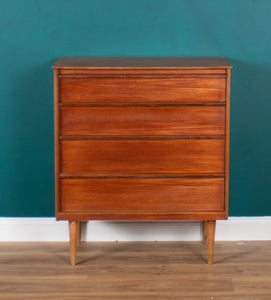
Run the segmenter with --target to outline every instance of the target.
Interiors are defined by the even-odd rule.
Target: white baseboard
[[[202,239],[201,222],[179,221],[181,222],[117,222],[91,221],[83,224],[82,229],[82,239],[86,241],[155,241],[197,241]],[[0,218],[0,241],[69,241],[68,224],[65,220],[57,222],[54,218]],[[217,221],[216,234],[215,240],[225,241],[248,240],[271,240],[271,217],[231,217],[226,221]]]

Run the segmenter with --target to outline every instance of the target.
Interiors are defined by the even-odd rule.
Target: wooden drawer
[[[68,78],[63,78],[59,80],[59,88],[60,102],[113,102],[117,103],[122,102],[130,102],[134,103],[147,102],[161,102],[165,103],[192,102],[225,102],[225,92],[226,80],[225,78],[205,76],[197,77],[158,78]]]
[[[141,179],[127,179],[119,178],[117,179],[62,179],[60,183],[60,187],[61,205],[60,210],[63,212],[75,211],[73,212],[100,211],[146,211],[171,211],[173,212],[178,211],[187,212],[192,211],[196,212],[213,211],[224,211],[224,178],[193,178]]]
[[[225,107],[219,106],[183,106],[171,107],[173,106],[157,107],[127,106],[125,107],[60,107],[60,134],[63,135],[183,135],[187,136],[192,135],[225,135]]]
[[[224,173],[224,139],[197,139],[167,140],[143,140],[62,140],[60,143],[60,163],[62,173],[194,173],[198,174],[203,173]]]

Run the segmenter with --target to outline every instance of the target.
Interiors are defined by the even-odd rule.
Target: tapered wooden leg
[[[203,240],[204,242],[207,241],[208,237],[208,221],[203,221]]]
[[[79,221],[76,222],[77,230],[77,244],[78,246],[81,242],[81,222]]]
[[[215,229],[216,221],[208,221],[208,264],[212,264],[213,263],[214,247]]]
[[[73,265],[73,267],[76,263],[76,254],[77,240],[77,236],[78,228],[77,230],[78,225],[76,224],[79,222],[73,221],[69,221],[70,239],[70,251],[71,265]]]

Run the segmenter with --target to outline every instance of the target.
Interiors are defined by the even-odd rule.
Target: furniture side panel
[[[55,181],[55,212],[57,216],[59,209],[60,198],[59,191],[59,167],[60,163],[59,154],[59,87],[58,70],[54,70],[54,159],[55,175],[54,173]]]

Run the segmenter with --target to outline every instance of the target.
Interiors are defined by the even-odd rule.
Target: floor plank
[[[181,299],[196,300],[213,299],[217,300],[240,299],[258,299],[271,300],[271,241],[259,241],[255,242],[216,242],[215,249],[214,264],[209,266],[206,262],[207,256],[207,248],[206,243],[198,242],[96,242],[82,243],[78,250],[77,258],[78,264],[74,267],[70,266],[69,249],[69,244],[64,242],[60,243],[0,243],[0,299],[68,299],[162,299],[177,300]]]

